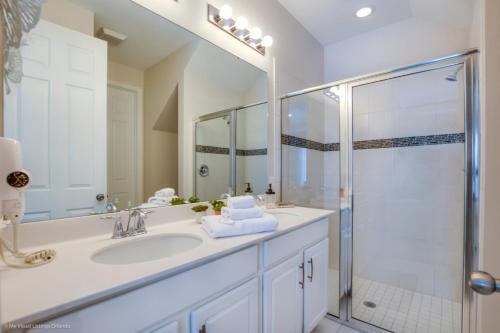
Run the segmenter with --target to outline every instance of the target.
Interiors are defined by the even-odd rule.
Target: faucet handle
[[[121,223],[121,215],[117,214],[115,215],[110,215],[104,216],[99,219],[104,220],[115,220],[114,228],[112,236],[113,239],[122,238],[124,233],[122,221]]]

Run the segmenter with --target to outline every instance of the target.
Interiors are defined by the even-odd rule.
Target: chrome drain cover
[[[377,304],[376,306],[376,303],[369,301],[365,301],[364,300],[363,305],[369,308],[376,308]]]

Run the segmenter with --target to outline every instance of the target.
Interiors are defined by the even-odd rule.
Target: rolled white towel
[[[226,219],[234,220],[234,221],[247,219],[252,218],[257,218],[262,217],[264,213],[262,209],[259,207],[246,208],[242,209],[237,209],[225,207],[224,206],[221,210],[221,215]]]
[[[278,223],[277,219],[273,215],[265,213],[261,218],[248,219],[234,222],[234,224],[230,224],[222,223],[222,216],[208,216],[202,217],[202,228],[213,238],[236,236],[264,232],[268,232],[276,230]]]
[[[161,205],[166,205],[170,202],[166,199],[168,198],[165,198],[153,196],[148,199],[148,203],[152,204]]]
[[[155,192],[155,197],[173,197],[175,194],[175,189],[171,188],[164,188]]]
[[[248,196],[241,196],[231,197],[227,199],[227,207],[233,209],[240,209],[251,208],[255,206],[256,206],[255,199],[251,196],[246,195]]]

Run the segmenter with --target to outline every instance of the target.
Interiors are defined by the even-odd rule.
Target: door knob
[[[469,282],[469,286],[476,292],[483,295],[489,295],[495,292],[500,292],[500,280],[493,277],[488,273],[483,271],[476,271],[471,274],[471,277]]]
[[[100,193],[96,195],[96,200],[99,201],[99,202],[104,200],[105,199],[105,195],[101,193]]]

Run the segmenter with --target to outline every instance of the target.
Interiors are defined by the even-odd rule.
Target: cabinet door
[[[258,333],[258,280],[254,279],[231,291],[204,305],[191,313],[191,332],[196,333]]]
[[[303,265],[303,255],[300,253],[269,271],[264,273],[263,284],[263,333],[298,333],[302,332],[303,324],[303,280],[304,276]]]
[[[310,333],[319,322],[327,313],[328,279],[328,238],[319,243],[307,249],[304,253],[305,274],[306,273],[304,289],[304,332]]]

